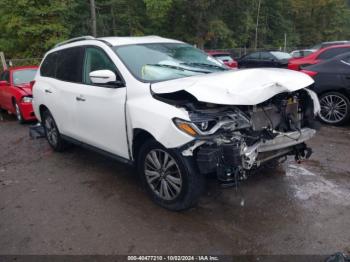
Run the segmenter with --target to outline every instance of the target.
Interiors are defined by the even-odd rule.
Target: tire
[[[349,120],[350,116],[350,103],[349,98],[341,93],[337,92],[329,92],[321,95],[320,97],[321,111],[319,117],[322,122],[326,124],[333,125],[343,125]]]
[[[22,113],[18,104],[17,101],[14,101],[14,106],[16,114],[17,121],[21,124],[24,124],[26,122],[23,117]]]
[[[58,129],[55,121],[53,117],[50,112],[47,110],[43,112],[42,122],[44,129],[46,138],[49,144],[52,148],[54,151],[61,152],[66,148],[66,142],[63,140],[61,135]]]
[[[197,172],[191,158],[186,158],[182,156],[175,150],[167,149],[154,140],[149,140],[142,145],[139,152],[137,160],[137,169],[144,187],[154,202],[159,205],[167,209],[174,211],[178,211],[187,209],[196,205],[203,190],[204,184],[204,177]]]

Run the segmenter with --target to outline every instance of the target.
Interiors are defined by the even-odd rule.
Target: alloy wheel
[[[56,146],[58,142],[58,131],[54,122],[53,118],[50,116],[48,116],[45,120],[45,126],[47,138],[50,144],[54,146]]]
[[[340,122],[347,116],[349,108],[346,102],[342,97],[335,94],[330,94],[322,97],[320,101],[321,108],[320,117],[324,122],[332,124],[338,123]]]
[[[20,109],[17,103],[15,103],[15,108],[17,120],[20,122],[22,121],[22,118]]]
[[[144,164],[144,172],[148,185],[157,196],[164,200],[172,200],[176,198],[181,193],[182,185],[182,178],[180,170],[174,158],[168,153],[163,150],[159,149],[152,149],[146,156]]]

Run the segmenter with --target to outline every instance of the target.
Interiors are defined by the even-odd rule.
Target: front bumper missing
[[[185,156],[195,156],[200,173],[208,173],[217,172],[222,178],[226,176],[225,174],[236,172],[243,173],[251,169],[258,167],[265,162],[283,157],[287,155],[294,155],[297,159],[308,158],[311,153],[311,149],[307,148],[304,142],[315,136],[316,130],[309,128],[302,128],[301,130],[282,133],[283,132],[278,133],[272,140],[262,140],[252,145],[248,146],[245,143],[243,139],[234,141],[229,143],[217,144],[214,143],[208,144],[204,141],[198,140],[191,146],[181,152]]]
[[[303,145],[303,151],[306,147],[304,142],[310,139],[315,135],[316,131],[310,128],[303,128],[297,131],[284,132],[280,132],[276,137],[270,140],[265,140],[248,147],[244,147],[242,151],[242,165],[244,169],[248,170],[270,160],[279,158],[289,154],[293,151],[296,151],[296,156],[300,154],[301,149],[295,150],[298,145]]]
[[[295,131],[283,133],[278,134],[274,139],[270,140],[263,141],[257,149],[259,153],[264,152],[273,151],[293,146],[301,143],[306,141],[310,139],[314,136],[316,132],[314,129],[308,128],[303,128],[299,131]]]

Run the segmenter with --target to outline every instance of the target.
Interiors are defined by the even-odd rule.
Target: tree
[[[41,57],[45,51],[52,47],[56,43],[65,39],[69,36],[71,29],[69,25],[65,20],[65,14],[73,0],[53,0],[49,1],[43,0],[20,0],[16,1],[8,0],[2,0],[0,3],[0,29],[2,36],[0,42],[0,49],[5,50],[7,57]]]
[[[97,32],[96,19],[96,9],[95,0],[90,0],[91,19],[92,34],[95,38],[97,36]]]
[[[240,47],[252,47],[256,44],[260,48],[275,48],[282,47],[284,43],[284,37],[286,33],[289,47],[307,47],[322,41],[350,39],[350,0],[196,0],[49,0],[0,0],[0,50],[5,52],[7,57],[42,57],[45,52],[57,43],[68,38],[91,34],[95,34],[96,25],[96,36],[109,36],[113,35],[122,36],[155,35],[178,39],[196,45],[201,48],[210,48],[214,49]],[[257,21],[257,11],[260,2],[259,18]],[[256,24],[258,20],[258,29],[256,32]]]

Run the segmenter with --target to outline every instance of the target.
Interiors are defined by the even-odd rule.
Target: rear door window
[[[248,60],[259,60],[260,58],[260,52],[254,52],[256,53],[252,53],[246,56],[245,59]]]
[[[80,83],[82,82],[82,68],[84,56],[84,47],[74,47],[72,48],[64,49],[57,52],[57,61],[56,78],[60,80],[71,82]]]
[[[261,60],[270,60],[274,58],[269,52],[261,52],[260,55]]]

